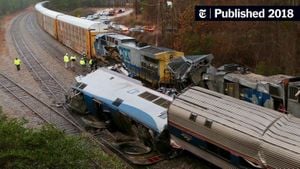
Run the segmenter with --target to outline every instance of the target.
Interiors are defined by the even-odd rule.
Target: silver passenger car
[[[171,138],[185,149],[223,168],[235,167],[246,168],[258,167],[263,168],[298,168],[300,165],[300,120],[291,115],[287,115],[221,94],[198,87],[192,87],[183,93],[173,101],[169,108],[168,115],[168,121]]]

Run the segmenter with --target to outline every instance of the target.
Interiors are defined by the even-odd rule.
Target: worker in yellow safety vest
[[[85,67],[86,65],[85,59],[83,57],[79,60],[81,61],[79,62],[82,67]]]
[[[94,61],[93,59],[90,59],[88,63],[89,63],[89,68],[90,66],[91,71],[93,71]]]
[[[20,69],[21,61],[19,58],[15,58],[14,61],[15,66],[16,64],[17,71],[21,70]]]
[[[65,68],[68,68],[68,64],[70,60],[67,52],[64,57]]]
[[[72,56],[70,56],[71,64],[71,68],[73,68],[76,60],[76,56],[74,55]]]

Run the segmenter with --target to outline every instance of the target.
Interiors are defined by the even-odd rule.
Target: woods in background
[[[0,16],[2,16],[16,11],[27,7],[31,4],[32,4],[38,1],[39,0],[0,0]]]
[[[175,40],[172,42],[177,50],[180,50],[190,54],[209,53],[213,53],[215,57],[214,62],[215,64],[219,65],[227,63],[238,63],[248,66],[258,73],[260,74],[269,75],[282,73],[292,75],[300,75],[300,62],[299,58],[300,54],[300,50],[299,46],[300,40],[300,22],[194,22],[194,11],[185,9],[194,9],[194,5],[295,5],[300,4],[300,0],[279,1],[281,0],[247,0],[216,0],[212,1],[204,0],[196,2],[192,0],[184,1],[185,2],[179,0],[174,2],[176,11],[179,15],[176,21],[179,30],[175,32]]]
[[[299,46],[300,42],[300,22],[196,22],[194,19],[194,9],[195,5],[300,5],[300,0],[199,0],[173,0],[172,8],[166,6],[168,0],[70,0],[52,0],[47,5],[48,8],[58,11],[69,12],[78,8],[93,7],[110,7],[123,6],[128,3],[131,3],[133,8],[138,8],[138,13],[142,15],[143,19],[153,25],[157,25],[157,29],[161,32],[158,36],[158,45],[175,49],[184,52],[189,55],[192,54],[202,54],[211,53],[215,55],[214,63],[216,66],[228,63],[238,63],[249,67],[260,74],[269,75],[282,73],[292,75],[300,75],[300,50]],[[0,16],[25,7],[38,0],[0,0]],[[80,17],[80,14],[75,15]]]
[[[68,12],[77,8],[90,7],[107,7],[120,6],[124,6],[126,3],[134,1],[132,0],[51,0],[51,3],[48,3],[47,6],[48,7],[51,9],[56,9],[57,11],[61,11]]]

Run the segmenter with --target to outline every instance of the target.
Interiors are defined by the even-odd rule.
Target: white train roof
[[[123,40],[132,39],[130,40],[135,40],[135,38],[128,36],[116,33],[105,33],[103,34],[99,34],[95,37],[99,38],[97,37],[107,36],[111,37],[115,39]]]
[[[300,165],[300,119],[295,117],[291,115],[285,115],[276,121],[265,133],[263,137],[263,143],[261,147],[265,151],[262,155],[263,160],[269,165],[278,168],[298,168]]]
[[[269,109],[240,100],[227,96],[211,91],[198,87],[193,87],[188,90],[175,99],[172,105],[184,107],[184,109],[188,110],[197,114],[198,116],[202,116],[209,119],[213,121],[213,123],[218,123],[223,126],[235,130],[237,130],[251,136],[259,138],[263,135],[270,125],[278,118],[282,116],[282,114],[273,110]]]
[[[88,20],[72,16],[61,13],[45,8],[43,5],[49,1],[44,1],[35,5],[35,9],[45,15],[55,19],[56,18],[61,21],[73,25],[83,28],[88,30],[89,29],[95,32],[107,32],[108,26],[102,23]]]
[[[56,18],[60,21],[83,28],[88,30],[89,29],[95,32],[106,32],[108,27],[108,26],[99,22],[92,21],[76,17],[68,15],[61,15],[63,16],[59,16]]]
[[[300,118],[285,114],[237,99],[198,87],[192,87],[183,93],[173,101],[169,109],[169,120],[171,125],[183,127],[181,130],[188,132],[190,130],[197,135],[202,135],[207,139],[224,148],[229,151],[233,151],[246,159],[261,163],[272,168],[299,168],[300,164]],[[206,127],[206,121],[208,122]]]
[[[54,19],[58,16],[61,15],[65,15],[65,14],[51,10],[48,9],[43,6],[45,3],[50,2],[48,1],[42,1],[44,2],[40,2],[35,5],[35,9],[41,13]]]
[[[135,80],[123,75],[112,71],[105,68],[101,68],[96,71],[89,74],[84,77],[76,77],[77,82],[84,83],[86,87],[76,88],[86,94],[109,105],[133,119],[157,132],[161,132],[167,124],[167,110],[168,106],[173,99],[170,97],[145,87],[141,85],[140,81]]]

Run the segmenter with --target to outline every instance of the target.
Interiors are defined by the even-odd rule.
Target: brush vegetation
[[[10,119],[6,118],[1,112],[0,115],[0,168],[5,169],[46,169],[44,168],[53,169],[68,169],[107,168],[126,168],[123,163],[119,161],[116,157],[107,156],[99,147],[94,145],[84,137],[80,137],[67,135],[52,126],[48,125],[44,126],[39,129],[32,129],[23,127],[25,123],[25,120]]]

